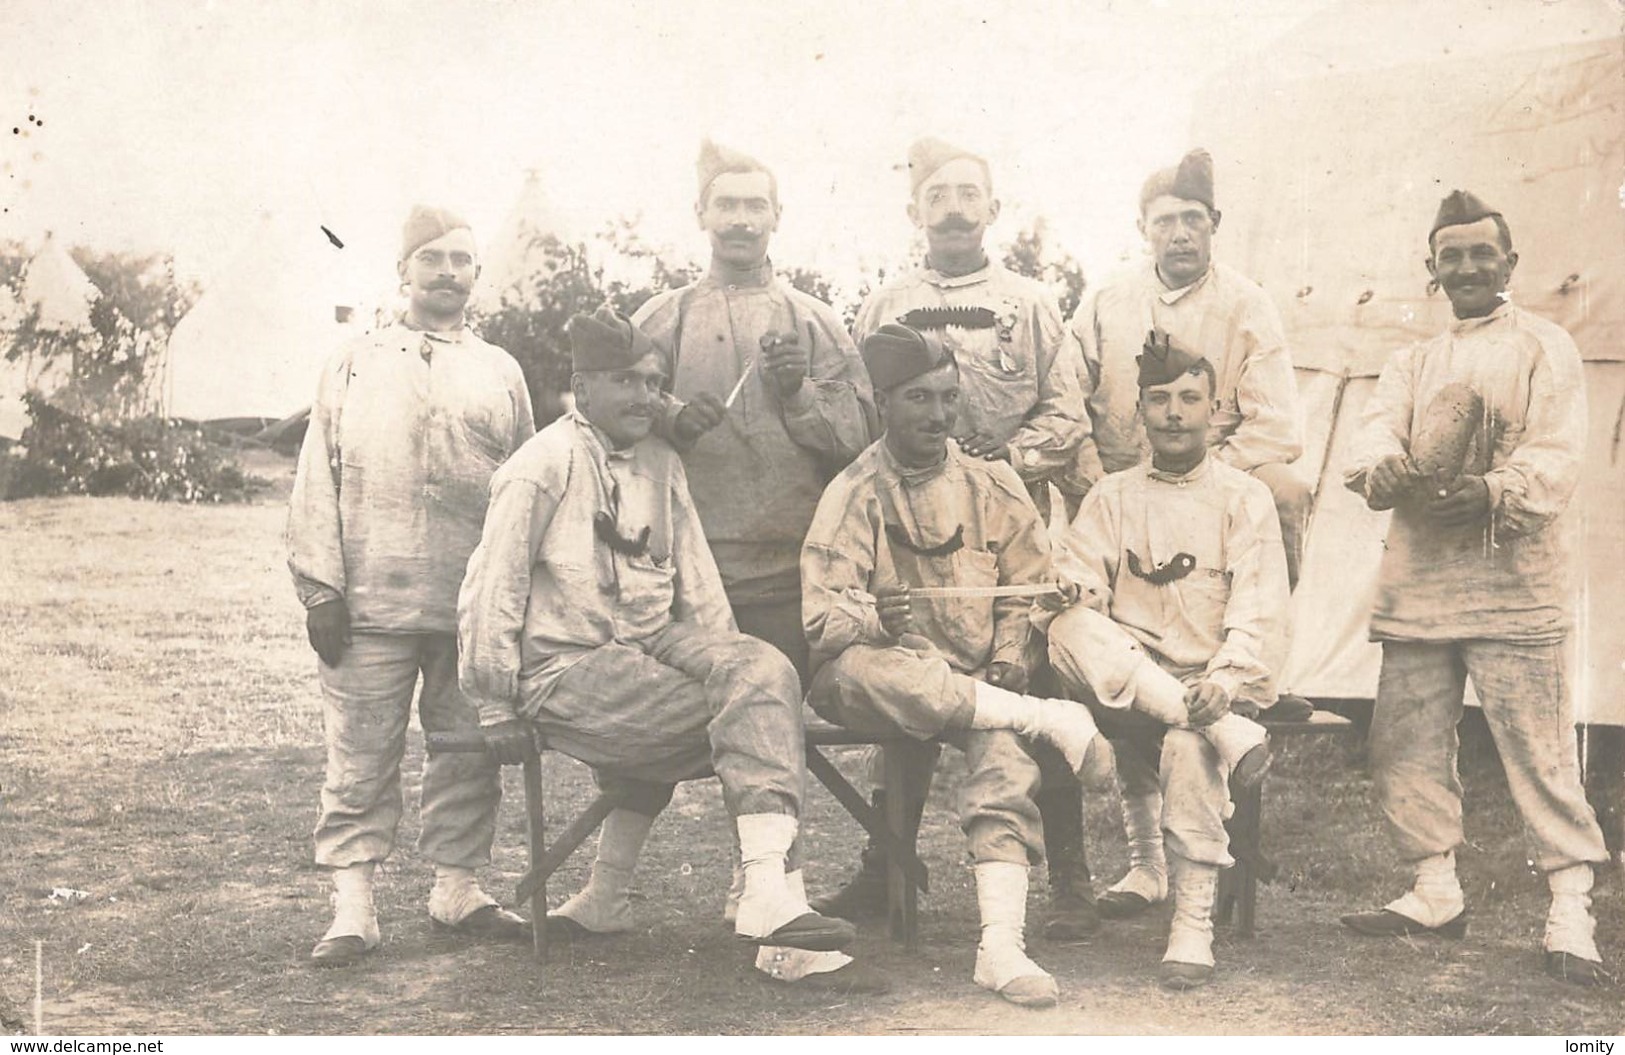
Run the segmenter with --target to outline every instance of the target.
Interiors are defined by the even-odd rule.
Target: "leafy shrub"
[[[199,428],[159,417],[143,417],[113,425],[99,425],[56,408],[32,392],[24,397],[31,422],[21,438],[22,453],[12,468],[8,498],[65,494],[120,495],[163,501],[200,502],[242,502],[266,483],[243,472],[230,450],[209,441]]]

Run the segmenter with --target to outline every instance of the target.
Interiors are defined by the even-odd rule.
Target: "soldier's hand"
[[[879,586],[876,592],[876,607],[884,632],[892,638],[897,638],[914,630],[914,622],[909,587],[904,583]]]
[[[1019,694],[1026,691],[1029,679],[1027,670],[1020,664],[1005,662],[993,662],[987,669],[985,679],[987,683]]]
[[[1374,510],[1385,510],[1391,508],[1405,492],[1409,490],[1418,478],[1418,472],[1407,456],[1402,454],[1385,455],[1368,473],[1368,506]]]
[[[307,612],[307,633],[310,644],[325,665],[332,667],[339,663],[352,640],[351,624],[346,602],[342,599],[335,599],[311,607]]]
[[[1483,477],[1463,475],[1453,482],[1437,487],[1430,487],[1424,509],[1429,519],[1438,524],[1449,527],[1467,526],[1487,520],[1491,510],[1489,488]]]
[[[761,337],[762,359],[761,367],[771,379],[780,398],[787,399],[795,395],[805,381],[807,374],[808,350],[800,342],[797,334],[793,332],[781,334],[771,330]]]
[[[534,748],[530,722],[518,719],[511,719],[486,727],[482,730],[488,754],[501,765],[522,763]]]
[[[960,441],[960,447],[967,455],[991,461],[1001,460],[1008,461],[1010,456],[1009,446],[984,432],[978,432]]]
[[[1204,680],[1186,691],[1186,704],[1192,726],[1206,726],[1230,712],[1230,696],[1224,688],[1210,680]]]
[[[712,393],[701,392],[688,402],[678,414],[673,424],[675,438],[682,443],[692,443],[706,432],[720,424],[724,420],[725,409],[720,399]]]

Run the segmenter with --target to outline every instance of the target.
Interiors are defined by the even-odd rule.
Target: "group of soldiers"
[[[1231,862],[1224,818],[1269,766],[1268,720],[1310,706],[1279,686],[1310,505],[1309,486],[1288,467],[1302,449],[1292,362],[1277,313],[1261,287],[1211,259],[1218,223],[1211,158],[1197,150],[1146,180],[1138,202],[1147,259],[1093,293],[1067,324],[1049,290],[988,258],[984,239],[1000,208],[986,158],[931,137],[910,147],[908,215],[929,246],[923,264],[870,295],[850,336],[834,310],[776,276],[767,252],[782,213],[774,173],[752,157],[706,142],[699,153],[696,219],[711,241],[710,270],[694,284],[655,295],[629,320],[606,307],[570,322],[573,409],[537,434],[518,364],[468,331],[463,314],[479,270],[474,234],[447,210],[417,207],[405,225],[398,267],[409,305],[399,321],[349,344],[325,370],[300,458],[288,530],[290,558],[321,680],[328,756],[315,859],[333,871],[336,915],[311,960],[349,964],[380,945],[372,888],[402,813],[400,766],[414,690],[426,732],[484,730],[485,755],[431,754],[423,771],[419,851],[436,866],[428,912],[437,925],[492,939],[523,938],[534,924],[565,940],[604,938],[633,928],[630,887],[641,848],[679,780],[717,776],[738,854],[725,914],[769,978],[846,992],[884,992],[887,979],[843,951],[885,902],[885,850],[872,842],[846,885],[809,901],[803,876],[804,705],[832,723],[963,750],[968,770],[958,792],[981,918],[974,982],[1023,1007],[1055,1004],[1059,986],[1026,952],[1029,868],[1047,859],[1050,894],[1041,933],[1062,942],[1172,900],[1161,984],[1183,990],[1210,982],[1216,875]],[[1467,918],[1452,852],[1463,840],[1454,730],[1470,673],[1553,894],[1543,945],[1547,971],[1583,985],[1605,981],[1588,895],[1605,843],[1579,783],[1562,645],[1569,630],[1570,508],[1586,421],[1579,355],[1568,334],[1507,300],[1516,255],[1505,218],[1473,195],[1457,191],[1441,202],[1426,261],[1458,317],[1445,334],[1393,356],[1369,405],[1347,485],[1393,517],[1371,629],[1385,652],[1371,735],[1373,771],[1387,825],[1416,882],[1393,903],[1342,920],[1361,935],[1460,937]],[[502,764],[523,758],[538,731],[615,793],[586,886],[542,920],[528,922],[496,905],[474,876],[490,859]],[[1120,795],[1131,865],[1097,900],[1083,850],[1083,793]],[[910,787],[872,786],[877,806],[898,795],[913,839],[929,789],[930,765]],[[1051,541],[1052,493],[1070,525]]]

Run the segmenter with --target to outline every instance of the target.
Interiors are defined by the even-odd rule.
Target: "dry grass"
[[[1032,947],[1062,981],[1063,1007],[1043,1014],[1019,1012],[973,987],[974,903],[961,840],[949,804],[962,769],[951,757],[938,780],[922,843],[934,886],[924,905],[922,952],[911,957],[867,932],[857,952],[893,974],[897,989],[886,998],[840,1001],[761,981],[719,918],[727,875],[725,822],[713,781],[684,787],[654,833],[638,878],[640,930],[613,943],[565,952],[539,975],[522,947],[482,948],[435,936],[423,911],[431,870],[409,850],[417,829],[410,813],[379,893],[387,946],[370,964],[340,972],[312,972],[301,961],[327,920],[327,887],[309,860],[321,760],[315,675],[283,564],[280,505],[273,499],[254,507],[190,508],[111,500],[40,500],[0,506],[0,1003],[9,1029],[32,999],[33,940],[44,941],[47,1031],[271,1033],[742,1032],[1614,1033],[1625,1027],[1620,991],[1582,992],[1543,978],[1537,952],[1544,897],[1492,758],[1468,766],[1470,845],[1461,856],[1474,925],[1465,942],[1360,942],[1335,926],[1336,913],[1387,899],[1402,881],[1378,830],[1368,782],[1339,744],[1292,744],[1270,781],[1266,837],[1284,878],[1264,892],[1257,940],[1220,944],[1220,983],[1198,994],[1164,994],[1153,981],[1166,918],[1114,925],[1085,947]],[[835,883],[855,856],[859,833],[824,793],[813,793],[808,821],[812,883]],[[491,887],[511,891],[524,858],[516,784],[510,781]],[[1091,804],[1091,847],[1100,876],[1120,872],[1125,854],[1113,809]],[[547,774],[554,820],[583,802],[591,786],[581,766],[552,757]],[[1625,951],[1625,906],[1616,880],[1597,897],[1604,950]],[[580,883],[587,863],[578,854],[554,882],[555,896]],[[407,758],[408,800],[416,799],[417,746]],[[49,896],[59,886],[89,893],[76,905]]]

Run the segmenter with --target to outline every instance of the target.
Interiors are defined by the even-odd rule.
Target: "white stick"
[[[741,377],[736,384],[723,404],[725,409],[731,409],[741,392],[749,376],[753,362],[753,357],[747,357],[743,364]]]
[[[970,586],[910,587],[909,594],[910,598],[921,597],[929,598],[950,597],[1034,597],[1060,593],[1060,589],[1052,584],[1019,584],[1015,585],[976,587]]]

